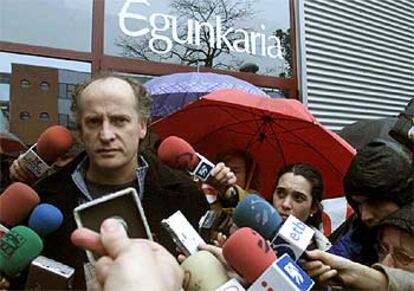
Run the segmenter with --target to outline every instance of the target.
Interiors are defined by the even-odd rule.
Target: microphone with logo
[[[19,160],[24,168],[38,178],[42,176],[50,170],[50,165],[70,149],[73,143],[73,139],[69,130],[61,126],[56,125],[48,128],[40,135],[36,143],[25,152],[19,159]]]
[[[15,226],[0,239],[0,271],[10,277],[16,277],[39,255],[43,249],[43,244],[42,240],[34,231],[27,227],[23,226]]]
[[[215,166],[213,163],[200,154],[195,152],[194,148],[187,142],[183,139],[176,136],[170,136],[163,140],[160,145],[158,149],[158,158],[163,162],[169,166],[173,168],[189,171],[190,174],[198,178],[203,181],[207,180],[209,176],[211,171]]]
[[[278,259],[266,240],[251,228],[245,227],[236,231],[226,242],[223,247],[223,254],[228,264],[240,274],[248,283],[252,283],[248,290],[251,291],[273,290],[298,291],[310,290],[315,283],[310,278],[286,253]]]
[[[30,187],[23,183],[19,182],[15,182],[5,189],[0,196],[0,203],[1,207],[0,216],[0,223],[3,224],[7,227],[11,227],[16,225],[26,219],[29,215],[33,209],[40,201],[38,194]]]
[[[233,214],[233,220],[238,227],[250,227],[260,233],[263,237],[271,242],[271,247],[279,258],[284,254],[288,254],[295,262],[299,259],[311,242],[315,232],[303,222],[291,215],[284,223],[281,217],[272,205],[262,198],[256,195],[252,194],[239,202]]]
[[[248,227],[244,227],[239,229],[230,236],[223,246],[223,255],[226,261],[232,269],[233,269],[248,283],[253,283],[272,263],[276,261],[277,257],[270,247],[268,243],[259,233]]]

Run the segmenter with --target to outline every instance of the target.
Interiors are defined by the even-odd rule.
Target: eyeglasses
[[[397,261],[403,265],[407,265],[414,261],[414,258],[403,251],[396,249],[398,250],[395,249],[391,252],[389,248],[382,244],[379,244],[377,248],[378,248],[378,255],[381,260],[385,258],[387,254],[391,255],[395,261]]]

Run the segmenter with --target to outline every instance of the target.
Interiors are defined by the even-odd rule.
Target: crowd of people
[[[246,152],[239,150],[223,153],[216,157],[216,164],[204,186],[195,182],[186,172],[168,167],[158,159],[152,146],[143,147],[150,121],[151,98],[142,85],[135,80],[110,74],[102,74],[80,85],[74,93],[72,108],[78,127],[81,142],[55,168],[54,172],[38,181],[22,167],[18,157],[10,167],[10,179],[31,184],[39,195],[42,203],[52,204],[62,211],[64,219],[59,229],[45,238],[43,254],[76,269],[73,289],[110,290],[181,290],[184,274],[177,260],[178,252],[170,234],[161,226],[161,221],[180,210],[196,230],[199,226],[199,221],[209,209],[231,209],[227,212],[230,217],[232,208],[249,193],[259,193],[260,173],[256,172],[255,160]],[[275,177],[272,204],[284,221],[292,214],[316,232],[300,266],[317,282],[318,288],[330,288],[325,286],[363,290],[414,290],[414,182],[412,161],[413,153],[404,145],[378,139],[369,143],[356,154],[344,178],[345,196],[356,213],[327,238],[319,231],[322,219],[324,183],[320,170],[305,162],[285,166]],[[110,219],[104,221],[98,234],[76,227],[73,211],[78,205],[120,190],[130,186],[136,189],[155,241],[128,238],[126,231],[118,221]],[[218,230],[210,242],[217,245],[201,245],[200,249],[210,251],[226,268],[230,268],[223,257],[221,247],[237,228],[234,224],[225,231]],[[103,254],[92,267],[85,253],[85,249]],[[22,277],[11,281],[13,288],[24,288]],[[95,269],[96,276],[89,277],[90,269]]]

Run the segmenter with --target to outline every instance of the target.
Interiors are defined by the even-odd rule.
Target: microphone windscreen
[[[163,162],[169,166],[173,168],[185,170],[189,170],[195,167],[198,161],[198,158],[195,151],[191,145],[183,139],[176,136],[170,136],[163,140],[160,145],[158,149],[158,158]]]
[[[43,237],[44,237],[53,232],[57,230],[61,225],[63,221],[63,215],[61,211],[57,208],[51,204],[43,203],[44,204],[37,205],[30,216],[28,226],[38,234]]]
[[[228,264],[249,283],[254,282],[272,263],[276,261],[276,256],[266,240],[259,234],[252,229],[247,227],[239,229],[230,236],[223,246],[223,255]]]
[[[19,182],[15,182],[8,187],[4,191],[0,196],[0,222],[8,226],[13,226],[25,219],[26,219],[32,210],[40,201],[38,194],[30,187],[23,183]]]
[[[36,151],[40,157],[46,161],[50,162],[54,162],[71,148],[73,142],[73,138],[69,130],[61,126],[56,125],[48,128],[39,136],[36,147]]]
[[[255,230],[267,240],[272,240],[276,234],[283,222],[283,221],[280,215],[273,206],[261,197],[257,195],[253,194],[249,194],[242,200],[238,204],[233,214],[233,219],[235,224],[239,227],[249,227]]]
[[[224,267],[220,262],[214,255],[207,251],[199,251],[186,259],[181,265],[184,271],[184,278],[183,289],[192,291],[201,290],[215,290],[222,285],[227,282],[229,278],[226,271]]]
[[[0,239],[0,272],[2,272],[9,276],[15,276],[25,269],[31,262],[35,258],[40,255],[43,249],[43,243],[41,239],[34,231],[27,227],[23,226],[17,226],[13,228]]]

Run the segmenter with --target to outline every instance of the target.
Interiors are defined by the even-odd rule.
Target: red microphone
[[[253,282],[278,258],[270,247],[268,242],[259,234],[252,229],[247,227],[239,229],[228,238],[223,247],[223,255],[229,265],[236,271],[249,283]]]
[[[50,127],[43,132],[39,137],[36,144],[33,145],[20,159],[24,168],[31,172],[35,177],[40,177],[50,169],[49,165],[56,161],[56,160],[70,149],[73,143],[73,139],[69,130],[61,126],[56,125]]]
[[[188,170],[191,174],[204,181],[207,179],[211,171],[215,166],[215,165],[194,150],[194,148],[187,142],[183,139],[176,136],[170,136],[162,141],[158,149],[158,158],[163,162],[169,166],[177,169]]]
[[[19,182],[15,182],[5,189],[3,193],[0,196],[0,222],[10,227],[14,226],[23,220],[28,217],[33,208],[41,201],[37,193],[30,187],[23,183]]]

